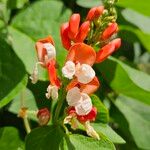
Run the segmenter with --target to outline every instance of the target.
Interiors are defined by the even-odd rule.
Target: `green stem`
[[[29,122],[27,118],[28,117],[24,117],[23,119],[25,128],[28,135],[30,133],[31,131],[31,130]]]
[[[62,88],[60,92],[60,96],[58,97],[60,97],[55,111],[54,122],[55,124],[57,121],[59,120],[57,120],[60,114],[61,109],[63,105],[64,100],[65,100],[66,93],[65,90],[66,92],[65,86],[63,87]]]

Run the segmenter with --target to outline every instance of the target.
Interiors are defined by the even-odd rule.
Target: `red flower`
[[[111,23],[104,31],[102,34],[101,39],[104,40],[108,39],[109,38],[115,33],[118,31],[118,27],[117,23]]]
[[[93,21],[93,20],[99,18],[97,17],[101,17],[99,16],[103,13],[104,7],[105,6],[97,6],[99,7],[94,7],[90,9],[86,18],[86,20]]]
[[[119,38],[115,39],[103,47],[97,52],[96,59],[96,63],[99,63],[103,61],[115,51],[121,46],[121,40],[122,39]]]
[[[64,23],[61,27],[60,31],[61,35],[61,40],[64,47],[64,49],[65,47],[68,51],[70,47],[72,42],[74,43],[79,42],[83,42],[87,36],[90,29],[90,22],[88,21],[83,22],[81,26],[79,28],[80,20],[80,15],[78,14],[73,14],[70,18],[69,23]]]
[[[75,116],[76,114],[77,119],[82,123],[84,123],[88,121],[95,121],[97,113],[97,108],[95,107],[93,107],[91,111],[86,115],[77,115],[74,107],[69,107],[67,111],[68,115],[72,115]]]

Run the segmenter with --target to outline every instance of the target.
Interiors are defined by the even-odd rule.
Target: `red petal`
[[[115,45],[111,43],[109,44],[108,44],[101,48],[97,54],[96,59],[96,63],[99,63],[103,61],[110,55],[115,51]]]
[[[77,34],[79,29],[80,19],[80,15],[78,14],[74,14],[70,17],[69,26],[69,30],[68,34],[69,38],[73,40]]]
[[[71,46],[71,41],[68,36],[69,27],[69,23],[64,23],[61,27],[60,32],[61,36],[61,40],[64,47],[65,48],[68,50]]]
[[[50,81],[52,85],[56,85],[59,89],[60,85],[60,82],[58,78],[57,79],[57,75],[55,65],[56,64],[55,60],[50,60],[47,66],[49,77]]]
[[[107,27],[102,34],[102,37],[100,37],[104,40],[108,39],[109,38],[115,33],[118,31],[118,27],[117,23],[113,23]]]
[[[45,43],[52,43],[50,44],[55,45],[54,42],[53,38],[51,38],[53,37],[49,35],[48,37],[38,40],[38,42]]]
[[[95,121],[97,113],[97,111],[96,107],[93,107],[91,111],[86,115],[83,116],[77,115],[77,119],[82,123],[86,122],[87,121]]]
[[[67,61],[68,60],[72,61],[76,63],[79,62],[81,64],[88,64],[92,66],[94,64],[96,57],[96,53],[94,49],[90,46],[83,43],[78,43],[74,44],[74,45],[70,47],[69,52],[67,57]]]
[[[115,46],[115,50],[117,50],[121,45],[121,40],[122,39],[119,38],[115,39],[109,43],[116,45]]]
[[[87,84],[83,84],[78,82],[77,78],[73,79],[68,85],[66,89],[67,91],[73,88],[74,87],[78,87],[79,88],[81,92],[89,94],[89,95],[93,93],[98,89],[100,85],[99,81],[97,77],[93,77],[95,78],[90,82]]]
[[[74,41],[77,42],[83,42],[87,36],[90,29],[90,22],[89,21],[85,21],[80,27],[79,31]]]
[[[86,18],[86,20],[92,21],[93,20],[97,18],[103,13],[104,7],[102,6],[98,6],[100,7],[94,7],[90,9]]]

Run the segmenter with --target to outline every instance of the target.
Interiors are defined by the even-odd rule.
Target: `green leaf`
[[[111,57],[105,61],[97,66],[97,69],[101,71],[102,74],[104,79],[108,82],[111,87],[117,94],[121,93],[128,96],[132,97],[142,102],[150,105],[150,100],[149,102],[150,96],[150,76],[142,72],[128,66],[122,62],[112,57]]]
[[[60,143],[64,135],[64,134],[60,127],[52,126],[44,126],[46,127],[42,127],[32,130],[32,132],[31,133],[27,135],[26,139],[26,143],[25,148],[27,150],[34,150],[32,149],[41,150],[58,150],[59,148]]]
[[[7,7],[10,9],[14,9],[18,8],[19,9],[23,7],[28,1],[29,0],[8,0],[7,3]]]
[[[114,103],[122,113],[125,117],[127,120],[129,124],[129,128],[134,139],[138,147],[144,149],[149,149],[150,147],[150,141],[149,143],[150,135],[150,106],[147,105],[135,100],[132,98],[127,97],[123,95],[119,95],[121,96],[118,96]]]
[[[100,97],[95,96],[97,95],[92,95],[89,97],[91,97],[93,105],[97,108],[97,113],[96,122],[108,123],[109,119],[109,114],[108,110],[104,105],[99,98]]]
[[[125,10],[121,10],[123,11],[121,12],[124,18],[129,22],[133,24],[139,28],[140,29],[142,30],[140,31],[146,32],[144,33],[150,34],[150,30],[149,26],[150,22],[150,17],[147,17],[137,12],[130,9],[123,9]]]
[[[45,37],[51,34],[53,37],[55,41],[56,50],[57,54],[57,60],[60,66],[61,67],[62,67],[65,60],[65,57],[67,52],[63,48],[60,41],[60,35],[59,30],[61,23],[66,22],[70,16],[71,12],[69,9],[65,9],[65,7],[62,2],[56,1],[38,1],[31,5],[27,8],[14,17],[13,21],[12,19],[11,27],[9,28],[9,32],[12,37],[12,44],[16,53],[24,63],[26,67],[26,70],[30,73],[32,73],[33,68],[37,58],[35,49],[34,45],[37,40]],[[40,79],[45,80],[47,79],[46,73],[44,71],[40,77]]]
[[[96,6],[103,5],[103,4],[102,0],[93,0],[95,1],[91,0],[85,0],[87,1],[83,0],[77,0],[76,2],[79,6],[87,8],[90,8]]]
[[[150,43],[149,45],[150,39],[150,34],[145,33],[140,30],[136,28],[134,28],[130,26],[126,26],[122,25],[124,26],[120,26],[121,32],[122,30],[125,34],[127,30],[128,31],[134,33],[138,38],[146,49],[146,50],[150,51]],[[124,39],[127,40],[128,40],[128,38]],[[129,42],[131,42],[130,40]]]
[[[33,113],[32,115],[32,111],[37,111],[38,109],[38,107],[36,105],[35,99],[31,91],[27,89],[18,94],[12,102],[8,110],[13,113],[18,114],[19,110],[20,110],[21,102],[20,98],[23,98],[24,99],[24,103],[23,105],[28,108],[29,111],[31,111],[31,113],[28,113],[28,116],[29,118],[37,121],[37,119],[34,115]]]
[[[13,127],[2,127],[4,128],[0,128],[0,149],[3,150],[23,150],[24,145],[23,140],[22,142],[19,136],[19,133],[17,129]]]
[[[114,143],[122,144],[126,143],[124,139],[117,134],[111,127],[105,124],[99,123],[94,123],[90,124],[92,125],[97,133],[101,136],[102,133],[104,135],[108,138],[110,138],[108,139]]]
[[[1,80],[0,87],[0,108],[2,107],[11,101],[16,95],[19,91],[20,91],[26,86],[27,82],[27,78],[24,66],[20,60],[15,54],[11,48],[4,40],[0,39],[0,82]]]
[[[112,142],[111,142],[106,138],[103,136],[101,136],[101,140],[96,140],[90,137],[87,137],[82,135],[76,134],[71,134],[73,135],[69,135],[70,144],[68,141],[68,148],[64,150],[70,150],[71,148],[77,150],[92,150],[90,149],[96,150],[100,149],[101,150],[115,150],[115,147]]]
[[[138,12],[148,16],[150,16],[149,6],[148,3],[149,5],[149,0],[143,0],[145,1],[140,0],[136,1],[138,0],[119,0],[117,4],[117,5],[122,7],[134,9],[134,10],[138,11]]]

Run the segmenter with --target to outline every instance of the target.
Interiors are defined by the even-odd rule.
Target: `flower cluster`
[[[69,83],[64,90],[66,94],[67,108],[67,115],[64,120],[64,124],[69,123],[72,128],[76,129],[79,122],[85,126],[86,131],[88,135],[93,137],[97,139],[100,139],[99,135],[95,132],[94,128],[89,124],[96,119],[97,109],[92,105],[92,101],[90,95],[94,93],[100,86],[100,83],[93,68],[92,67],[95,63],[99,63],[103,61],[120,47],[121,43],[121,38],[115,38],[118,31],[118,26],[114,16],[110,16],[110,11],[106,9],[102,6],[98,6],[90,9],[84,22],[80,24],[80,14],[73,14],[67,23],[62,24],[60,30],[62,45],[68,52],[65,63],[62,70],[63,77],[68,79]],[[57,71],[56,54],[55,45],[52,37],[49,36],[36,42],[36,48],[39,61],[36,63],[31,79],[33,83],[36,83],[38,78],[38,72],[37,65],[39,64],[43,67],[48,71],[50,83],[47,89],[46,97],[49,99],[50,97],[53,99],[58,99],[58,92],[61,87],[63,80],[58,79]],[[42,123],[46,124],[48,120],[44,121],[42,116],[42,118]],[[47,116],[44,118],[49,119],[49,117]],[[42,109],[42,115],[44,113]]]

